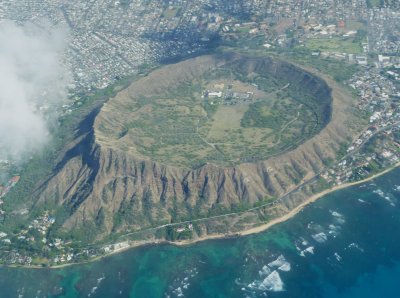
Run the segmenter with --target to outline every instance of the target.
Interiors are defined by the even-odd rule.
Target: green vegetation
[[[253,204],[246,202],[237,203],[232,205],[230,210],[225,208],[221,209],[221,213],[220,214],[234,213],[238,213],[245,212],[250,209],[252,208],[256,208],[264,206],[269,204],[278,198],[274,197],[270,196],[272,197],[266,197],[263,199]],[[219,214],[215,214],[213,215],[217,215]]]
[[[337,152],[337,159],[339,160],[343,158],[347,153],[348,143],[344,142],[342,143],[341,143],[338,151]]]
[[[364,30],[365,26],[366,27],[365,23],[364,23],[360,21],[351,20],[347,20],[345,24],[346,24],[346,28],[351,30],[355,30],[357,31],[361,29]]]
[[[249,106],[248,110],[244,115],[241,121],[241,126],[246,128],[247,127],[252,127],[269,128],[276,129],[281,127],[284,123],[288,121],[291,115],[289,113],[285,113],[285,111],[280,111],[277,113],[271,113],[271,109],[267,106],[265,102],[257,102]],[[275,107],[275,103],[273,107]]]
[[[47,201],[46,205],[40,204],[36,204],[36,198],[32,197],[32,192],[42,182],[51,175],[55,167],[61,158],[60,154],[63,153],[67,144],[72,141],[75,136],[77,129],[87,129],[88,124],[83,121],[93,109],[115,94],[130,83],[133,78],[125,78],[114,85],[104,89],[95,91],[91,94],[77,96],[80,103],[79,108],[75,109],[72,113],[66,114],[59,119],[59,126],[51,128],[51,133],[52,137],[46,147],[39,152],[32,156],[30,160],[26,162],[20,174],[21,178],[20,182],[6,195],[4,207],[6,214],[5,221],[2,225],[2,230],[7,231],[12,231],[17,227],[22,227],[26,220],[34,218],[40,214],[45,210],[58,210],[59,215],[68,213],[68,210],[61,210],[54,201],[54,206]],[[25,209],[30,210],[35,203],[35,208],[27,215],[21,215],[15,216],[11,213]]]
[[[279,48],[280,51],[278,55],[276,49],[267,50],[259,45],[254,48],[244,48],[246,42],[237,49],[234,50],[250,57],[265,57],[265,55],[270,55],[276,57],[282,57],[282,59],[294,62],[305,67],[311,67],[324,73],[332,77],[336,81],[340,83],[350,79],[361,68],[356,64],[350,64],[344,61],[328,57],[326,58],[319,56],[312,56],[312,50],[304,46],[298,46],[290,49],[284,48]],[[222,52],[228,52],[232,50],[229,44],[219,49]],[[356,38],[363,36],[363,30],[361,29],[357,34]]]
[[[174,9],[166,8],[163,12],[161,16],[167,19],[170,19],[176,16],[178,12],[178,9]]]
[[[384,1],[380,0],[366,0],[366,1],[368,8],[371,8],[381,6],[379,5],[383,4]]]
[[[341,83],[345,81],[350,79],[358,70],[359,66],[355,64],[351,64],[331,58],[324,58],[313,56],[311,55],[311,51],[305,48],[298,48],[291,52],[284,53],[288,58],[293,59],[293,61],[302,65],[310,66],[322,72],[331,76],[336,81]]]
[[[317,181],[316,180],[315,185],[313,189],[314,192],[317,193],[324,190],[328,189],[333,186],[333,182],[328,182],[324,179],[321,177],[319,177]]]
[[[176,226],[169,226],[167,227],[166,228],[166,239],[170,241],[176,241],[190,239],[192,238],[192,231],[186,228],[185,227],[184,231],[178,231]]]
[[[253,208],[258,207],[260,207],[268,204],[276,200],[278,198],[276,197],[267,197],[262,200],[261,200],[254,204]]]
[[[353,38],[331,37],[333,38],[328,38],[308,39],[306,43],[306,47],[311,50],[314,51],[337,52],[344,53],[351,53],[355,54],[362,53],[362,49],[361,45],[360,40]]]
[[[293,148],[307,139],[320,130],[330,120],[330,96],[323,81],[305,74],[299,69],[289,66],[282,66],[282,70],[273,75],[268,67],[269,60],[262,61],[266,66],[249,73],[247,64],[254,63],[246,58],[238,63],[229,63],[197,76],[193,79],[174,82],[170,82],[170,87],[151,91],[146,94],[137,94],[135,99],[124,103],[126,110],[118,115],[119,119],[118,128],[107,122],[99,123],[97,136],[106,143],[111,140],[121,149],[142,157],[149,157],[157,162],[192,168],[201,166],[208,162],[225,166],[231,166],[240,163],[266,159],[270,156]],[[111,115],[102,114],[107,118],[115,118]],[[304,84],[299,85],[304,78]],[[305,84],[310,84],[306,89]]]
[[[120,0],[120,5],[124,7],[128,7],[130,4],[132,0]]]

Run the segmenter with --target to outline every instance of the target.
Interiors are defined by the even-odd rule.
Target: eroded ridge
[[[235,54],[224,54],[199,57],[161,68],[133,83],[103,106],[95,121],[93,130],[77,138],[56,173],[34,194],[41,202],[61,205],[70,212],[60,228],[69,231],[89,231],[96,223],[96,240],[114,233],[123,233],[162,226],[168,223],[231,213],[235,210],[246,210],[271,202],[315,176],[331,162],[335,160],[342,143],[354,137],[359,129],[349,125],[349,118],[353,124],[352,95],[329,78],[286,62],[269,58],[250,58]],[[271,216],[284,215],[307,199],[300,197],[296,200],[289,198],[273,206]],[[217,218],[206,226],[198,225],[198,234],[218,233],[220,227],[230,230],[229,226]],[[246,221],[230,222],[236,231],[252,227],[260,219],[250,216]]]

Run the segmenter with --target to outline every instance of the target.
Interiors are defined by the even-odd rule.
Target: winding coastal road
[[[119,238],[124,238],[133,235],[145,232],[151,231],[155,231],[162,228],[180,226],[197,222],[212,220],[229,217],[231,216],[235,216],[258,210],[275,205],[281,202],[286,198],[300,190],[308,184],[315,182],[319,178],[320,174],[328,169],[327,167],[322,169],[312,177],[304,181],[288,192],[275,200],[271,202],[266,203],[259,206],[250,208],[242,211],[234,212],[218,215],[200,218],[161,225],[156,227],[152,227],[130,232],[120,236]],[[348,153],[337,162],[340,162],[350,157],[354,154],[358,152],[369,140],[378,134],[397,125],[400,125],[400,120],[377,130],[367,138],[354,150]],[[359,138],[359,136],[356,138],[355,139]]]

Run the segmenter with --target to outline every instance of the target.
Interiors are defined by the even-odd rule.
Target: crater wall
[[[93,130],[80,137],[75,144],[71,144],[73,154],[64,159],[57,172],[35,192],[41,203],[51,202],[66,208],[70,213],[63,223],[62,228],[68,231],[75,229],[84,229],[86,225],[97,225],[99,233],[96,237],[100,239],[114,232],[131,231],[178,221],[184,219],[196,218],[252,206],[258,202],[278,197],[293,189],[303,181],[317,174],[325,165],[327,160],[334,160],[341,143],[351,138],[356,131],[346,127],[345,119],[352,117],[351,107],[352,103],[351,96],[333,81],[327,77],[319,77],[312,73],[286,62],[269,58],[248,58],[234,54],[221,56],[217,55],[200,57],[162,68],[136,82],[107,103],[96,118]],[[176,80],[187,80],[227,63],[232,63],[237,67],[252,72],[267,72],[275,76],[282,76],[282,84],[293,83],[293,89],[300,93],[306,90],[320,103],[322,126],[315,136],[289,151],[265,160],[252,163],[244,163],[231,167],[222,167],[209,163],[195,169],[182,168],[158,163],[131,152],[119,150],[117,134],[112,134],[122,128],[121,118],[129,117],[129,103],[125,101],[132,95],[157,93],[159,89],[174,88]],[[102,131],[99,126],[108,126]],[[105,131],[110,131],[110,135],[106,135]]]

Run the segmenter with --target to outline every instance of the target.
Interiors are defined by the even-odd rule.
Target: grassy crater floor
[[[232,57],[209,57],[201,62],[201,58],[192,59],[175,65],[169,66],[167,70],[161,70],[138,82],[124,94],[112,100],[103,111],[97,126],[99,140],[104,143],[118,144],[118,148],[131,152],[137,156],[166,164],[194,168],[210,163],[226,166],[266,159],[271,156],[292,149],[312,136],[323,128],[329,120],[331,99],[329,89],[323,81],[296,67],[285,62],[259,58],[248,58],[236,55]],[[199,63],[209,63],[209,67],[204,67],[196,71],[196,67]],[[180,76],[173,73],[179,72]]]

